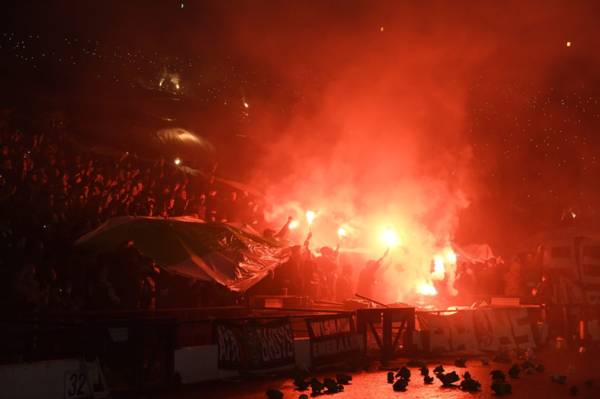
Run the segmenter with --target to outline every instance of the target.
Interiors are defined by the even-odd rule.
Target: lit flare
[[[444,251],[444,255],[447,261],[452,264],[456,264],[457,260],[457,256],[453,249],[449,247],[447,247]]]
[[[395,247],[399,245],[400,244],[400,240],[398,236],[398,235],[394,229],[390,227],[386,227],[382,232],[380,238],[383,243],[389,248]]]
[[[309,226],[311,226],[316,216],[316,212],[315,212],[311,210],[307,210],[306,213],[306,219]]]
[[[417,292],[422,295],[427,296],[434,296],[438,294],[437,290],[433,285],[433,284],[424,282],[420,284],[417,288]]]
[[[294,230],[294,229],[298,228],[299,224],[299,221],[297,220],[292,220],[288,225],[288,229],[290,230]]]
[[[445,273],[446,273],[445,269],[444,258],[440,255],[435,255],[433,259],[433,271],[431,274],[431,278],[435,280],[443,280],[445,277]]]

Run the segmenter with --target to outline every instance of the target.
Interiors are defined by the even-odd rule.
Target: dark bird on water
[[[393,383],[395,379],[394,374],[394,373],[390,371],[390,372],[387,373],[387,382],[391,384],[392,383]]]
[[[493,380],[505,381],[505,374],[500,370],[494,370],[489,374],[491,375]]]
[[[405,367],[403,367],[396,373],[396,377],[400,377],[408,380],[410,379],[411,373],[409,369]]]
[[[442,382],[443,386],[447,387],[460,380],[460,378],[456,372],[454,371],[453,371],[449,373],[439,373],[435,376]]]
[[[347,374],[339,373],[337,374],[336,375],[336,379],[338,383],[338,384],[347,385],[352,381],[352,376]]]
[[[499,380],[492,382],[491,388],[495,393],[495,394],[500,396],[503,395],[510,394],[512,391],[512,385],[504,381]]]
[[[509,376],[512,378],[519,378],[519,377],[521,370],[520,366],[518,364],[514,364],[508,371]]]
[[[396,391],[406,391],[406,388],[408,384],[408,380],[401,378],[399,378],[393,385],[393,390]]]

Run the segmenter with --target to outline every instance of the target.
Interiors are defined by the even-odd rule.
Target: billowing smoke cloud
[[[526,145],[537,126],[515,132],[515,119],[527,125],[532,97],[543,96],[555,84],[557,64],[564,63],[567,39],[586,47],[592,44],[586,29],[594,25],[586,6],[554,3],[544,5],[516,2],[499,7],[429,2],[425,4],[390,2],[330,2],[274,6],[242,6],[233,13],[244,17],[234,22],[234,34],[241,48],[250,58],[266,64],[292,88],[297,100],[287,119],[274,123],[280,107],[262,103],[268,115],[252,134],[265,142],[266,154],[256,169],[254,183],[265,188],[272,208],[268,214],[273,222],[283,222],[288,213],[300,218],[307,207],[320,212],[313,229],[317,245],[336,243],[335,229],[344,223],[352,228],[354,240],[345,239],[342,245],[363,247],[372,257],[384,249],[378,234],[387,225],[397,230],[404,245],[393,251],[393,261],[381,279],[388,282],[384,300],[405,299],[429,277],[432,257],[453,240],[462,213],[472,201],[484,200],[487,207],[470,226],[476,239],[516,237],[527,230],[526,211],[517,219],[506,218],[520,194],[516,182],[530,163],[531,154],[524,152],[513,167],[508,156]],[[496,177],[504,171],[515,179]],[[248,15],[269,16],[252,20]],[[542,191],[534,195],[547,198]]]
[[[378,256],[386,247],[379,239],[383,229],[390,227],[398,233],[402,246],[393,250],[392,265],[387,268],[383,279],[389,283],[385,295],[378,296],[392,302],[414,293],[419,284],[429,281],[431,262],[434,255],[450,244],[458,224],[460,211],[469,205],[471,147],[465,137],[466,97],[473,64],[486,54],[487,48],[466,34],[463,28],[449,37],[450,28],[438,29],[432,21],[412,21],[394,9],[397,19],[391,23],[381,10],[364,14],[355,9],[352,16],[301,8],[282,15],[273,31],[286,31],[282,37],[270,37],[264,32],[250,34],[244,29],[244,41],[253,55],[266,58],[276,72],[287,79],[300,97],[283,129],[270,137],[259,131],[254,134],[265,137],[267,153],[258,166],[254,181],[266,188],[270,209],[268,215],[273,222],[283,222],[288,215],[301,218],[306,209],[318,210],[318,215],[313,228],[316,245],[335,245],[337,228],[342,225],[350,226],[352,234],[341,245],[356,245],[372,256]],[[417,10],[420,17],[426,16],[423,10]],[[278,24],[293,26],[287,30]],[[461,47],[469,51],[457,53]]]
[[[18,2],[22,17],[14,24],[35,29],[60,19],[73,25],[64,31],[101,31],[103,42],[176,54],[192,53],[211,71],[221,57],[240,66],[243,71],[260,71],[245,78],[237,101],[246,117],[243,136],[261,144],[262,153],[217,146],[217,152],[239,171],[238,160],[246,153],[256,161],[251,183],[268,193],[268,215],[274,224],[283,223],[289,214],[300,219],[307,208],[319,211],[314,227],[314,247],[337,242],[336,228],[345,225],[349,233],[342,247],[363,249],[369,256],[378,256],[385,248],[378,236],[387,225],[396,229],[404,245],[393,250],[393,262],[383,280],[391,282],[386,301],[405,297],[428,275],[432,256],[453,240],[459,226],[470,239],[513,244],[547,222],[570,202],[587,201],[591,212],[597,208],[598,189],[592,182],[599,178],[597,101],[600,91],[597,75],[598,2],[566,2],[562,1],[489,3],[433,1],[421,2],[339,0],[282,2],[244,1],[187,2],[184,8],[169,2],[117,2],[113,5],[63,2],[40,12],[39,3]],[[195,108],[191,115],[205,131],[208,124],[224,117],[199,118]],[[219,86],[222,79],[201,79],[199,88]],[[306,231],[305,223],[297,228],[298,240]],[[183,74],[185,88],[194,81]],[[228,67],[217,72],[227,77]],[[93,76],[99,67],[93,63]]]

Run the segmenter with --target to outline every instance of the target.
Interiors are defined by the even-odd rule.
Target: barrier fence
[[[83,358],[89,362],[98,358],[109,386],[116,390],[141,390],[167,387],[176,382],[175,352],[186,348],[215,347],[215,368],[242,372],[266,370],[281,367],[294,367],[298,361],[298,342],[307,344],[310,367],[319,367],[363,356],[379,356],[383,363],[397,356],[422,356],[449,353],[475,354],[515,348],[530,349],[544,345],[550,335],[560,335],[570,340],[600,341],[600,306],[546,306],[492,307],[451,311],[420,312],[412,308],[391,308],[361,309],[351,312],[317,309],[249,309],[239,307],[192,309],[176,309],[167,311],[69,314],[0,320],[0,362],[6,364],[68,358]]]
[[[174,364],[174,352],[179,349],[193,347],[219,346],[219,337],[215,327],[225,322],[243,329],[245,336],[238,346],[243,349],[246,362],[225,368],[245,370],[255,369],[259,370],[279,365],[293,365],[294,339],[308,339],[307,318],[322,315],[353,315],[348,312],[310,310],[306,309],[287,312],[266,309],[249,312],[246,307],[223,307],[221,308],[177,309],[156,311],[62,314],[22,316],[0,320],[0,365],[29,363],[57,359],[78,358],[90,361],[99,359],[106,379],[113,390],[133,390],[140,391],[165,387],[177,382]],[[281,334],[277,335],[275,325],[281,325],[284,320],[287,342]],[[282,362],[276,360],[283,347],[287,355]]]

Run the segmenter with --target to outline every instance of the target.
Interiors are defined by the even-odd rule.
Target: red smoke
[[[396,16],[371,10],[363,15],[355,9],[352,16],[328,10],[300,7],[294,10],[286,9],[271,26],[239,28],[243,46],[253,57],[261,57],[293,86],[298,98],[290,118],[281,131],[271,132],[268,124],[258,127],[253,135],[265,138],[267,153],[257,168],[255,183],[266,188],[268,203],[273,207],[268,215],[274,223],[282,223],[290,213],[301,218],[305,209],[316,209],[319,213],[313,229],[317,246],[336,243],[338,226],[345,224],[352,226],[356,240],[373,257],[385,248],[378,239],[382,229],[391,225],[397,230],[405,249],[396,251],[394,260],[404,276],[411,275],[415,278],[392,290],[409,293],[428,276],[432,255],[452,240],[460,211],[468,206],[470,146],[464,135],[467,81],[473,64],[486,54],[486,46],[465,34],[446,37],[429,21],[413,21],[396,9]]]
[[[250,135],[264,142],[266,155],[258,163],[253,183],[265,189],[271,209],[268,215],[273,222],[280,223],[292,212],[300,219],[306,209],[318,209],[319,216],[313,227],[317,244],[332,244],[337,240],[336,232],[341,223],[350,226],[358,244],[374,256],[383,249],[378,239],[381,229],[391,225],[398,231],[405,249],[395,251],[394,267],[388,268],[386,279],[392,282],[386,300],[397,299],[395,293],[408,294],[429,277],[432,256],[453,240],[461,214],[473,200],[484,199],[500,188],[483,186],[477,178],[495,168],[493,157],[484,163],[485,170],[473,169],[474,143],[484,148],[489,139],[484,131],[473,134],[472,110],[487,104],[499,90],[517,81],[533,92],[544,86],[546,76],[559,55],[583,13],[579,7],[565,9],[559,2],[542,10],[534,5],[517,2],[501,7],[453,4],[442,2],[419,3],[375,2],[288,3],[277,5],[251,2],[239,4],[232,12],[234,37],[241,51],[269,68],[291,88],[296,98],[292,108],[281,118],[281,105],[265,99],[255,99],[255,106],[263,115],[250,128]],[[479,220],[478,240],[493,235],[493,213],[488,220]],[[516,92],[510,102],[517,110],[528,92]],[[494,87],[494,93],[485,93],[486,87]],[[505,198],[491,198],[501,204]]]

